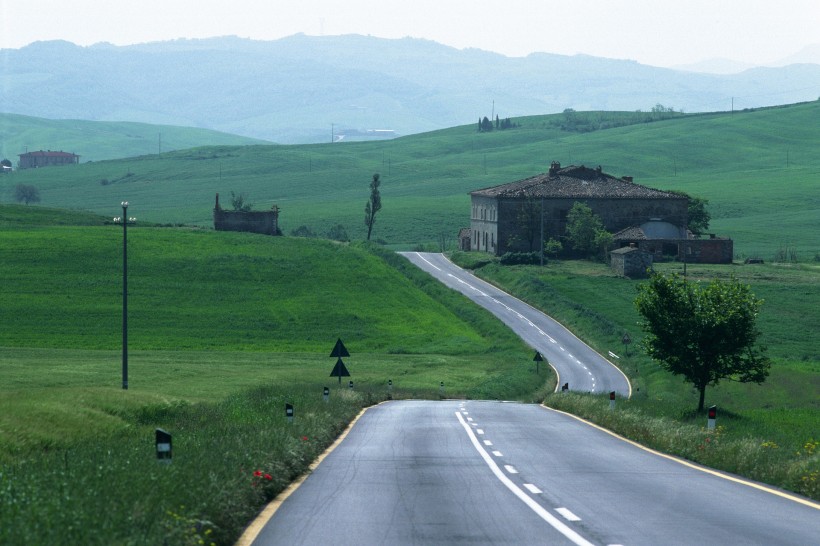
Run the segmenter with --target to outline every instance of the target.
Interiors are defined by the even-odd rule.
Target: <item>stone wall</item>
[[[236,211],[226,211],[221,208],[219,204],[219,197],[217,193],[215,207],[213,212],[214,224],[215,229],[221,231],[236,231],[257,233],[269,235],[280,235],[282,234],[278,226],[278,215],[279,211],[278,207],[274,205],[270,211],[250,211],[246,212]]]
[[[642,224],[654,218],[659,218],[666,222],[679,226],[688,225],[688,205],[686,199],[619,199],[613,198],[603,199],[560,199],[552,198],[543,200],[544,216],[544,240],[557,239],[565,234],[568,213],[576,201],[587,205],[602,221],[606,230],[613,233],[629,227]],[[495,231],[497,243],[496,254],[502,254],[508,251],[530,251],[527,236],[521,237],[518,212],[526,200],[522,199],[502,199],[498,204],[498,220],[490,225],[485,221],[473,218],[472,225],[474,231]],[[538,231],[538,241],[540,241],[540,219],[535,218],[532,228]],[[493,251],[493,249],[474,243],[473,250]],[[474,209],[479,201],[491,199],[473,197]],[[539,210],[541,205],[539,198],[532,203]]]

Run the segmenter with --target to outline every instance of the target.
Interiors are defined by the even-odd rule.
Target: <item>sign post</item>
[[[631,339],[628,333],[624,333],[623,337],[622,338],[622,343],[624,344],[626,356],[629,356],[629,344],[631,344]]]
[[[329,377],[338,377],[339,385],[341,385],[341,377],[349,377],[350,375],[341,358],[338,358],[333,370],[332,371]]]
[[[536,351],[533,359],[536,363],[536,373],[540,375],[540,363],[544,360],[540,352]]]
[[[350,374],[342,361],[341,357],[349,357],[350,354],[339,337],[334,347],[329,356],[332,357],[337,357],[337,362],[329,377],[338,377],[339,385],[341,385],[341,377],[350,377]],[[350,383],[350,388],[352,388],[352,380]]]

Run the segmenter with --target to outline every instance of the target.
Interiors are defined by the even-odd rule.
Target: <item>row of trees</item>
[[[489,132],[495,129],[500,130],[508,129],[518,127],[519,125],[513,122],[510,118],[500,119],[498,115],[496,115],[495,124],[487,117],[479,118],[478,125],[478,132]]]

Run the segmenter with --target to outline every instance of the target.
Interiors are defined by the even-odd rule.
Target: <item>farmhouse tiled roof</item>
[[[609,174],[602,172],[601,167],[591,168],[584,166],[569,166],[561,168],[559,164],[553,163],[548,172],[506,184],[473,191],[469,195],[502,198],[563,198],[586,199],[590,198],[629,199],[641,198],[662,199],[686,199],[679,195],[650,188],[632,182],[631,177],[618,178]]]
[[[73,153],[66,152],[60,151],[45,151],[41,150],[39,151],[27,152],[23,154],[18,154],[21,158],[28,156],[54,157],[80,157]]]

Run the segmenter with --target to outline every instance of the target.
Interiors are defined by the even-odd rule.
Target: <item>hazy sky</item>
[[[39,40],[65,39],[80,45],[108,42],[118,45],[183,38],[198,38],[231,35],[268,41],[297,33],[312,35],[362,34],[388,38],[421,37],[459,48],[473,47],[518,57],[534,52],[589,55],[633,60],[657,66],[684,64],[712,58],[724,58],[755,64],[766,64],[790,55],[811,44],[820,43],[820,1],[814,0],[331,0],[0,0],[0,48],[18,48]]]

